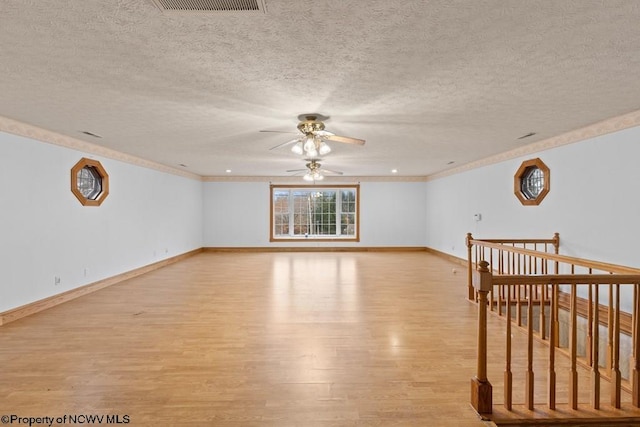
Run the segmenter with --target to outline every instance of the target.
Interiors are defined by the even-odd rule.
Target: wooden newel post
[[[488,267],[489,263],[483,260],[479,263],[479,267],[473,276],[473,286],[478,292],[478,342],[477,365],[477,373],[475,377],[471,379],[471,403],[475,410],[480,414],[487,414],[492,413],[492,386],[487,378],[487,295],[492,287],[492,275]]]
[[[466,238],[467,251],[468,259],[468,299],[472,301],[476,301],[475,294],[473,283],[473,271],[472,250],[472,246],[471,241],[473,238],[471,233],[467,233]]]

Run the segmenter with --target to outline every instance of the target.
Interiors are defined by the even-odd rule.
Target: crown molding
[[[611,133],[638,126],[640,125],[640,110],[629,113],[598,122],[594,124],[558,135],[544,140],[472,162],[441,172],[426,176],[426,181],[431,181],[464,172],[474,169],[510,160],[539,152],[574,143]]]
[[[157,163],[111,149],[47,130],[28,124],[4,117],[0,116],[0,131],[75,150],[131,164],[137,166],[200,181],[203,178],[199,175]]]
[[[325,176],[324,180],[316,182],[316,184],[348,183],[371,182],[424,182],[427,180],[425,176],[394,176],[390,177],[386,176]],[[285,177],[279,176],[206,176],[201,179],[205,182],[256,182],[279,183],[308,183],[302,180],[302,176],[289,176]]]

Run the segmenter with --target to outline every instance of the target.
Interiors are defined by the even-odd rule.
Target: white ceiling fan
[[[343,172],[326,169],[322,168],[320,163],[318,163],[318,159],[306,159],[310,162],[306,164],[306,168],[300,169],[288,170],[286,171],[295,175],[305,172],[303,179],[307,181],[318,181],[324,179],[324,174],[343,175]]]
[[[329,116],[325,116],[314,113],[312,114],[302,114],[297,117],[300,121],[296,128],[303,134],[294,139],[272,147],[271,150],[289,145],[294,144],[291,150],[295,153],[300,155],[304,154],[309,158],[316,158],[327,154],[332,150],[325,141],[333,141],[343,143],[359,145],[364,145],[366,140],[355,138],[335,135],[334,133],[325,130],[325,125],[323,121],[329,120]],[[289,133],[285,131],[276,131],[262,130],[259,132],[268,132]]]

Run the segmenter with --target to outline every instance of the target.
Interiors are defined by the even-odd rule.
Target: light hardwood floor
[[[0,327],[0,415],[39,416],[62,416],[66,414],[128,414],[132,425],[292,426],[482,426],[490,424],[480,420],[469,405],[470,379],[475,373],[477,307],[467,301],[464,268],[426,253],[290,252],[282,253],[205,253]],[[502,340],[490,360],[490,380],[502,379]],[[490,341],[503,338],[504,320],[489,316]],[[496,388],[494,400],[501,400],[501,389]]]

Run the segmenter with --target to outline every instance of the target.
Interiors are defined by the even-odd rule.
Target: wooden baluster
[[[613,329],[613,339],[614,339],[612,351],[611,382],[611,405],[616,408],[621,408],[621,375],[619,367],[620,339],[620,284],[615,285],[615,305],[614,307],[615,313],[613,317]]]
[[[553,243],[555,251],[555,254],[559,254],[560,239],[559,234],[558,232],[554,233],[553,241],[555,241]],[[556,275],[557,273],[557,266],[558,262],[556,260]]]
[[[553,343],[556,347],[560,347],[559,338],[559,332],[560,328],[559,323],[559,312],[558,291],[557,286],[554,286],[552,290],[554,294],[553,299],[554,302],[551,308],[554,312],[555,320],[550,327],[554,328],[555,334],[555,342]],[[558,233],[555,233],[557,245],[555,243],[554,245],[556,255],[558,252],[559,241],[559,237]],[[555,260],[554,265],[554,274],[558,274],[559,270],[559,262]]]
[[[494,288],[492,287],[489,292],[488,297],[489,295],[489,307],[490,311],[494,311]],[[493,250],[492,248],[488,248],[489,254],[488,258],[489,260],[489,265],[488,267],[492,274],[493,274],[494,269],[493,268]],[[485,253],[485,260],[487,259]]]
[[[522,307],[521,302],[522,294],[521,296],[522,287],[521,285],[517,285],[517,307],[516,305],[517,311],[517,324],[518,326],[522,326]],[[521,274],[521,258],[520,254],[517,254],[517,267],[516,274]],[[525,297],[526,295],[526,289],[525,291]]]
[[[594,283],[594,288],[593,295],[594,295],[593,324],[592,331],[593,329],[592,350],[591,348],[592,358],[591,382],[592,384],[591,397],[591,401],[593,409],[600,409],[600,383],[599,360],[599,285]],[[593,284],[589,284],[589,289],[591,290]]]
[[[550,327],[549,336],[549,358],[548,381],[548,405],[549,409],[554,410],[556,409],[556,383],[555,360],[555,343],[557,339],[555,329]],[[550,309],[550,324],[552,325],[556,322],[555,314],[553,307],[557,302],[557,292],[555,292],[557,286],[552,286],[552,293]]]
[[[608,287],[608,298],[607,327],[607,344],[606,359],[605,361],[606,365],[606,369],[611,377],[612,371],[613,350],[614,322],[614,313],[613,308],[614,304],[613,285],[609,284]]]
[[[540,309],[539,318],[539,334],[541,339],[544,340],[546,336],[546,328],[545,297],[544,292],[540,291],[539,294],[539,311]],[[547,286],[545,285],[536,285],[536,289],[541,286]]]
[[[481,261],[481,255],[480,248],[477,244],[475,247],[475,268],[477,269],[478,266]],[[477,289],[474,294],[474,299],[477,303],[478,302],[478,298]]]
[[[632,397],[632,402],[633,406],[640,408],[640,336],[639,332],[640,328],[640,294],[639,284],[634,284],[634,295],[633,322],[633,333],[632,340],[633,352],[631,377]]]
[[[559,303],[558,299],[559,297],[558,292],[559,294],[558,286],[552,286],[552,306],[550,307],[550,311],[553,311],[554,321],[552,321],[550,328],[554,330],[554,340],[549,342],[553,345],[559,347]]]
[[[522,299],[521,290],[522,286],[520,285],[516,285],[516,314],[517,316],[516,323],[519,327],[522,326],[522,316],[521,297]]]
[[[472,247],[471,240],[473,239],[471,233],[467,233],[466,240],[467,249],[468,265],[468,299],[474,302],[475,298],[475,291],[473,287],[472,280],[473,271],[472,252]]]
[[[593,358],[592,350],[593,336],[593,293],[592,288],[589,284],[588,289],[588,299],[587,322],[587,335],[585,344],[585,348],[587,363],[590,366],[592,366]]]
[[[479,414],[488,413],[492,413],[492,386],[487,377],[487,294],[492,288],[492,280],[491,273],[488,268],[488,262],[481,260],[478,270],[478,277],[476,285],[479,303],[478,306],[478,342],[477,367],[477,375],[471,379],[471,403],[474,408]]]
[[[489,310],[492,311],[494,310],[494,292],[493,288],[489,291],[488,296],[488,302]]]
[[[530,410],[534,410],[534,383],[533,360],[533,305],[531,287],[534,285],[528,285],[529,291],[529,295],[527,309],[527,365],[526,380],[525,399],[527,408]]]
[[[489,248],[489,268],[492,273],[495,271],[493,260],[493,248]]]
[[[491,293],[491,307],[493,307],[493,300],[496,299],[496,309],[499,316],[501,316],[502,314],[501,302],[502,304],[501,295],[501,286],[497,288],[493,287]],[[493,274],[496,270],[495,265],[493,260],[494,258],[493,254],[495,249],[491,248],[489,255],[490,270]],[[494,293],[497,294],[494,299]]]
[[[504,297],[504,285],[500,285],[497,290],[498,294],[498,315],[502,317],[502,304]],[[502,250],[498,249],[496,253],[497,261],[497,269],[496,269],[498,274],[502,274]]]
[[[504,269],[504,251],[501,249],[499,253],[500,253],[499,258],[500,256],[500,274],[504,274],[505,270]],[[505,291],[508,292],[510,287],[502,285],[502,297],[504,300],[505,296]]]
[[[511,253],[511,268],[509,273],[511,274],[515,274],[515,254],[513,253]]]
[[[509,252],[507,252],[507,274],[513,274],[513,253]],[[516,288],[512,285],[509,290],[509,292],[512,292],[511,297],[515,302],[516,294]]]
[[[569,405],[572,409],[576,410],[578,406],[578,376],[576,367],[577,353],[577,286],[572,283],[571,288],[570,319],[570,340],[569,344],[570,348],[570,362],[569,385]]]
[[[549,317],[551,317],[551,311],[553,308],[553,302],[551,301],[551,297],[549,297],[549,285],[542,285],[542,301],[540,305],[540,312],[542,315],[541,325],[540,329],[542,332],[542,338],[543,340],[547,332],[547,325],[546,321],[547,315],[544,301],[549,301]],[[547,274],[547,262],[544,258],[540,258],[540,274]],[[550,320],[549,323],[550,327],[553,326],[553,321]],[[551,335],[551,330],[549,330],[549,335]],[[545,242],[545,250],[547,245]],[[549,341],[552,343],[553,346],[553,341]],[[536,269],[537,272],[537,266]]]
[[[507,324],[506,327],[506,364],[504,376],[504,405],[507,410],[512,411],[512,382],[511,359],[512,340],[511,337],[511,325],[512,321],[511,316],[511,292],[508,286],[507,290],[506,315]]]

